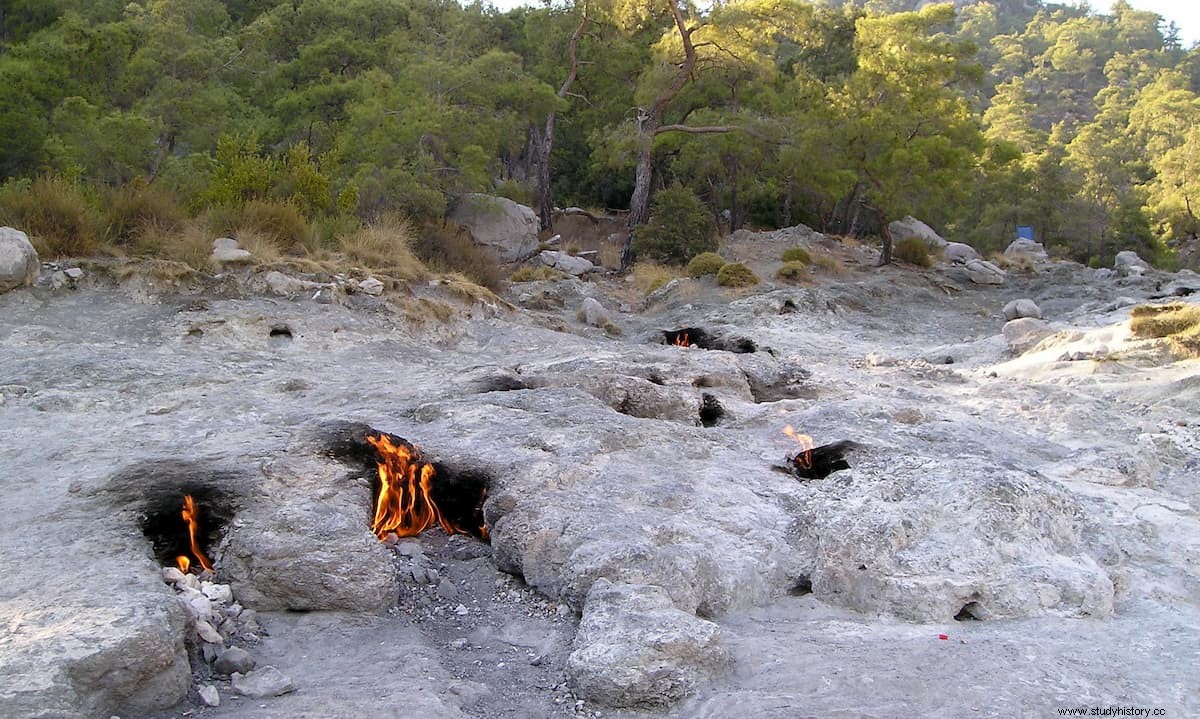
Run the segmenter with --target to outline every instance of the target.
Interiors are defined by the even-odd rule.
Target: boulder
[[[465,228],[476,243],[492,248],[505,261],[515,261],[532,255],[538,249],[538,217],[532,209],[506,198],[480,194],[467,194],[458,203],[450,215],[450,219]]]
[[[965,264],[971,260],[980,259],[979,253],[972,247],[964,243],[954,242],[948,242],[943,251],[943,256],[946,261],[955,264]]]
[[[948,242],[939,235],[925,223],[911,216],[907,216],[901,220],[894,221],[889,224],[888,228],[894,241],[899,242],[912,237],[916,237],[925,241],[931,249],[940,249],[946,247]]]
[[[717,625],[674,607],[666,591],[655,585],[617,584],[599,578],[588,594],[572,652],[567,661],[567,676],[576,694],[587,700],[614,707],[645,707],[666,705],[692,693],[726,668],[729,656],[719,644],[721,631]]]
[[[583,317],[583,321],[588,325],[596,327],[604,327],[611,324],[611,319],[607,311],[599,301],[592,297],[586,297],[581,304],[580,311]]]
[[[1006,320],[1012,320],[1024,318],[1030,318],[1041,319],[1042,315],[1039,307],[1032,299],[1023,298],[1022,299],[1014,300],[1006,304],[1003,309],[1003,314]]]
[[[574,256],[565,252],[550,250],[543,250],[539,256],[540,261],[545,265],[574,276],[579,276],[598,269],[594,264],[585,258]]]
[[[1115,259],[1114,268],[1118,273],[1127,276],[1135,275],[1140,276],[1152,268],[1147,262],[1140,258],[1136,252],[1127,250],[1118,252]]]
[[[1055,333],[1047,322],[1032,317],[1027,317],[1007,321],[1002,330],[1003,336],[1011,351],[1017,354],[1022,353],[1032,348],[1045,338]]]
[[[232,687],[237,693],[254,698],[266,698],[279,696],[296,690],[296,686],[292,680],[273,666],[265,666],[261,668],[245,673],[233,673],[231,679]]]
[[[996,265],[985,260],[975,259],[967,262],[965,266],[969,280],[977,284],[1005,284],[1006,273]]]
[[[19,287],[32,285],[39,273],[40,265],[37,253],[25,233],[10,227],[0,227],[0,293]]]
[[[1048,256],[1042,244],[1023,238],[1018,238],[1011,243],[1006,249],[1004,253],[1006,257],[1017,259],[1027,259],[1034,262],[1047,260]]]
[[[210,258],[212,262],[218,265],[232,264],[250,262],[253,258],[249,251],[239,248],[237,240],[225,237],[215,239],[212,244],[213,249]]]
[[[1099,268],[1094,271],[1093,278],[1096,280],[1101,281],[1110,279],[1116,276],[1116,272],[1109,268]]]

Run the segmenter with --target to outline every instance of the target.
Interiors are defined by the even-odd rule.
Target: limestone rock
[[[614,707],[643,707],[669,704],[691,693],[726,668],[729,656],[720,645],[720,628],[715,624],[675,608],[666,592],[655,585],[617,584],[600,578],[589,592],[567,667],[568,678],[577,695],[587,700]]]
[[[468,194],[463,196],[450,215],[451,220],[466,228],[476,243],[494,249],[504,261],[515,261],[532,255],[537,249],[538,217],[532,209],[506,198],[481,194]]]
[[[269,467],[267,483],[282,500],[248,507],[241,515],[244,521],[232,527],[226,536],[222,570],[240,601],[261,610],[343,610],[379,613],[394,604],[399,590],[388,551],[370,532],[364,515],[370,501],[367,485],[344,486],[344,467],[330,460],[297,459],[293,462],[281,461]],[[297,491],[298,486],[311,488],[308,492]]]
[[[383,282],[374,277],[368,277],[358,283],[358,290],[368,295],[375,296],[381,296],[385,287]]]
[[[10,227],[0,227],[0,293],[22,286],[30,286],[37,279],[40,269],[40,262],[36,251],[25,233]]]
[[[1003,314],[1006,320],[1012,320],[1024,318],[1030,318],[1041,319],[1042,315],[1039,307],[1032,299],[1023,298],[1022,299],[1014,300],[1006,304],[1003,309]]]
[[[611,319],[607,311],[599,301],[592,297],[585,297],[581,305],[580,310],[583,316],[583,320],[587,325],[597,327],[604,327],[611,324]]]
[[[956,264],[965,264],[971,260],[981,259],[979,254],[974,248],[967,244],[956,242],[950,242],[945,245],[943,252],[943,256],[946,261]]]
[[[268,665],[259,669],[244,673],[235,673],[231,675],[232,688],[240,694],[255,698],[266,698],[279,696],[295,691],[297,687],[292,680],[273,666]]]
[[[586,258],[574,256],[564,252],[552,250],[543,250],[539,255],[540,261],[545,265],[574,276],[579,276],[599,269]]]
[[[1011,351],[1018,354],[1022,353],[1034,347],[1039,341],[1055,333],[1049,324],[1040,319],[1029,317],[1007,321],[1002,330],[1004,338]]]
[[[255,659],[245,650],[239,647],[230,647],[219,654],[213,665],[213,669],[217,674],[226,675],[231,675],[235,673],[240,673],[244,674],[254,669],[256,665]]]
[[[201,701],[205,706],[212,707],[216,707],[220,705],[220,695],[218,689],[212,685],[202,685],[197,691]]]
[[[212,252],[210,258],[212,262],[218,265],[243,263],[250,262],[253,258],[250,252],[239,247],[236,238],[216,238],[212,244]]]
[[[891,222],[888,227],[894,241],[899,242],[911,237],[916,237],[925,241],[931,249],[940,249],[946,247],[948,242],[939,235],[925,223],[911,216],[906,216],[905,218]]]
[[[1007,257],[1014,258],[1022,258],[1036,262],[1048,260],[1048,255],[1043,245],[1032,240],[1022,238],[1018,238],[1011,243],[1006,249],[1004,253]]]
[[[965,266],[969,279],[976,284],[1005,284],[1006,273],[996,265],[985,260],[976,259],[968,261]]]
[[[1150,270],[1151,266],[1145,261],[1134,251],[1126,250],[1117,253],[1114,264],[1114,268],[1118,273],[1126,276],[1135,275],[1141,275]]]
[[[1097,268],[1093,274],[1094,280],[1102,281],[1110,279],[1116,275],[1116,273],[1113,269],[1107,268]]]

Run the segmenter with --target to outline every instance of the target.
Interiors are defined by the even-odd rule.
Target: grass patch
[[[565,273],[543,265],[544,266],[532,267],[526,266],[518,269],[509,276],[509,282],[555,281],[567,277]]]
[[[798,261],[790,261],[784,263],[776,273],[776,277],[782,280],[793,282],[803,279],[808,273],[808,264]]]
[[[648,295],[680,276],[678,270],[675,268],[650,261],[644,260],[636,263],[632,269],[633,285],[643,296]]]
[[[1166,338],[1172,351],[1181,358],[1200,358],[1200,307],[1178,303],[1157,306],[1149,305],[1136,306],[1131,312],[1131,330],[1135,336],[1142,338]]]
[[[805,248],[796,246],[788,248],[784,250],[781,256],[781,260],[785,263],[799,263],[807,265],[812,263],[812,258],[810,254]]]
[[[921,267],[932,267],[932,260],[930,256],[928,244],[923,239],[915,237],[909,237],[895,244],[893,251],[893,257]]]
[[[752,286],[760,282],[759,278],[745,265],[741,263],[727,263],[721,268],[717,274],[717,283],[724,287],[745,287]]]
[[[1035,268],[1034,261],[1026,255],[1021,254],[1009,255],[1002,252],[994,252],[989,256],[989,260],[994,264],[1007,272],[1013,272],[1032,273]]]
[[[688,275],[695,278],[707,275],[714,275],[718,273],[721,268],[727,263],[720,255],[714,252],[703,252],[693,257],[688,263],[686,269]]]
[[[172,191],[160,186],[142,186],[138,184],[131,184],[120,188],[109,189],[103,193],[102,203],[105,208],[104,215],[105,228],[103,234],[105,241],[121,246],[129,246],[137,243],[144,233],[167,235],[180,231],[187,221],[187,215]]]

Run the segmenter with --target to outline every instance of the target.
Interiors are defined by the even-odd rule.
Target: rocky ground
[[[996,287],[971,284],[957,267],[872,269],[870,249],[825,246],[819,236],[735,236],[723,250],[768,276],[779,246],[798,243],[841,255],[846,274],[817,274],[803,284],[723,291],[707,280],[681,280],[643,302],[618,277],[515,284],[503,299],[464,297],[443,286],[390,289],[377,297],[268,282],[254,269],[208,279],[88,266],[84,274],[0,294],[0,463],[7,520],[0,527],[0,717],[15,717],[726,717],[1054,716],[1058,707],[1137,706],[1189,717],[1200,712],[1194,668],[1200,647],[1199,361],[1173,361],[1157,343],[1129,337],[1128,310],[1196,277],[1153,274],[1099,278],[1075,264],[1044,262]],[[370,468],[344,450],[365,425],[410,439],[449,476],[487,478],[491,544],[434,530],[388,548],[369,533]],[[208,548],[229,601],[197,600],[167,584],[145,521],[187,489],[223,524]],[[782,433],[788,424],[823,442],[854,440],[849,469],[807,482],[778,469],[798,447]],[[1021,297],[1037,302],[1046,324],[1005,330],[1004,306]],[[228,645],[244,648],[257,666],[232,680],[212,664]],[[284,677],[269,696],[239,693],[234,686],[270,665]],[[664,330],[700,329],[715,350],[664,345]],[[199,621],[220,631],[204,640]]]

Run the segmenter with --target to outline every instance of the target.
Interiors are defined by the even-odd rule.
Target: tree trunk
[[[154,182],[157,177],[162,162],[173,148],[174,142],[174,134],[168,126],[164,126],[156,142],[157,147],[157,151],[152,163],[147,180],[148,184]]]
[[[551,186],[551,180],[550,157],[553,144],[553,139],[555,120],[555,112],[549,112],[546,119],[544,133],[541,139],[538,158],[539,166],[538,189],[538,212],[540,229],[545,230],[551,229],[552,222],[553,202]]]
[[[550,162],[554,138],[556,113],[552,110],[546,117],[544,133],[540,143],[539,152],[538,210],[540,230],[551,230],[553,205]],[[578,44],[589,20],[587,3],[581,3],[581,18],[568,43],[568,59],[569,63],[568,74],[556,94],[560,98],[565,98],[578,75],[579,62],[578,57]]]
[[[635,186],[630,202],[629,214],[627,218],[627,226],[632,229],[645,223],[649,218],[649,200],[653,170],[653,141],[660,122],[652,112],[639,109],[638,124],[638,151],[635,175]]]

